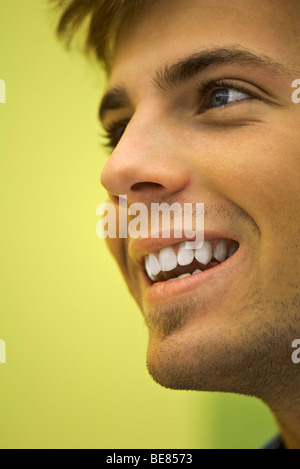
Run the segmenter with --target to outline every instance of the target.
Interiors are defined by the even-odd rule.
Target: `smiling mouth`
[[[180,280],[189,276],[197,274],[210,269],[220,264],[233,255],[239,248],[239,242],[227,239],[216,239],[204,241],[203,245],[197,249],[193,249],[187,248],[187,242],[183,242],[178,245],[165,247],[158,252],[148,254],[144,259],[145,270],[152,283]]]

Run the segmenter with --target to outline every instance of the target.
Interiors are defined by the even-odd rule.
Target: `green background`
[[[54,37],[56,18],[45,0],[0,0],[0,79],[6,80],[7,104],[0,104],[0,160],[1,242],[0,339],[5,340],[7,349],[7,364],[0,364],[0,448],[115,448],[258,448],[276,432],[275,423],[268,409],[259,400],[239,396],[166,390],[153,382],[145,367],[147,331],[142,318],[102,240],[96,237],[96,206],[105,200],[105,193],[99,182],[100,174],[107,157],[101,148],[97,112],[105,80],[96,64],[89,62],[78,52],[67,53]]]

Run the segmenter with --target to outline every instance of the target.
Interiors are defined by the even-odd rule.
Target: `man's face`
[[[177,255],[180,244],[176,239],[110,239],[110,247],[120,266],[129,288],[140,306],[149,329],[148,368],[153,377],[164,386],[182,389],[199,389],[248,393],[269,399],[269,392],[280,395],[286,386],[291,387],[299,373],[291,358],[291,342],[300,336],[300,242],[300,106],[292,102],[292,82],[300,76],[299,42],[300,12],[299,1],[219,0],[163,0],[150,3],[137,18],[126,21],[118,36],[109,88],[119,90],[106,103],[102,113],[105,128],[114,127],[113,142],[116,146],[103,171],[102,182],[114,200],[120,195],[127,195],[128,203],[141,202],[149,206],[154,203],[205,203],[205,238],[213,248],[223,239],[227,248],[239,246],[235,254],[223,262],[198,263],[199,273],[169,282],[164,280],[183,271],[191,273],[189,265],[160,276],[154,283],[145,272],[145,257],[154,253],[159,260],[160,249],[171,246]]]

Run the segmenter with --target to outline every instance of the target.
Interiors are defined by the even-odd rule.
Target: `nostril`
[[[150,182],[140,182],[132,185],[131,190],[133,191],[148,190],[159,189],[163,189],[164,186],[158,183]]]

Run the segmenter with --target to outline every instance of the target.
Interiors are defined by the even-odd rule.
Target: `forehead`
[[[226,0],[155,0],[149,2],[140,13],[126,21],[119,32],[114,53],[110,84],[113,86],[126,81],[126,85],[134,87],[139,83],[146,82],[147,77],[154,76],[155,72],[164,64],[175,62],[179,58],[208,49],[222,47],[238,46],[256,52],[261,55],[272,57],[278,62],[295,69],[300,69],[300,63],[298,49],[299,45],[300,5],[298,0]]]

